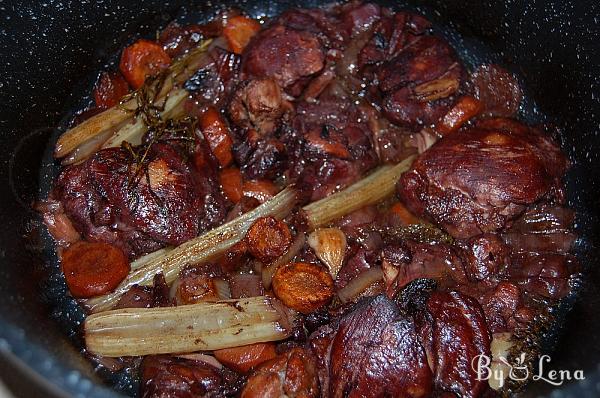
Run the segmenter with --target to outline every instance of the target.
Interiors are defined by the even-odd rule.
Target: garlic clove
[[[342,266],[347,247],[347,243],[345,233],[338,228],[322,228],[314,231],[310,234],[307,241],[309,245],[314,251],[316,255],[328,268],[334,279]]]
[[[489,367],[490,371],[490,376],[488,380],[488,384],[492,389],[497,391],[502,389],[511,371],[511,368],[508,363],[508,359],[509,353],[513,345],[511,333],[506,332],[504,333],[497,333],[493,334],[490,349],[492,356],[492,360]]]

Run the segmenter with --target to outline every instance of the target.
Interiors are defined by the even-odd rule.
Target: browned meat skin
[[[472,281],[479,281],[497,277],[504,272],[510,263],[510,258],[511,250],[505,243],[500,236],[493,234],[485,234],[468,239],[464,244],[460,253],[464,261],[466,275]]]
[[[379,20],[381,16],[381,7],[374,3],[353,3],[351,2],[342,6],[339,18],[345,33],[345,36],[349,38],[354,38],[362,33],[371,29]]]
[[[225,203],[211,170],[207,167],[201,173],[185,160],[180,148],[164,143],[153,144],[147,156],[147,165],[138,178],[134,178],[135,166],[130,153],[118,148],[101,150],[83,164],[66,168],[58,179],[53,195],[61,201],[67,214],[77,228],[87,240],[111,243],[120,247],[131,257],[153,251],[166,245],[178,245],[196,236],[201,232],[219,223],[225,216]]]
[[[181,398],[216,397],[232,395],[239,389],[240,377],[236,374],[224,368],[219,369],[202,361],[159,355],[154,356],[146,356],[142,362],[141,369],[140,397],[145,398]]]
[[[358,58],[358,66],[364,70],[365,66],[372,65],[391,60],[405,47],[409,46],[428,30],[431,23],[421,16],[405,12],[400,12],[390,15],[386,15],[377,22],[373,35],[366,45],[360,52]]]
[[[531,253],[514,255],[513,264],[509,272],[509,279],[517,283],[525,290],[532,294],[551,299],[559,299],[568,295],[571,289],[570,282],[571,276],[578,271],[578,264],[574,256],[549,253],[543,253],[539,254]]]
[[[382,397],[386,396],[403,397],[427,397],[432,387],[432,374],[429,368],[423,347],[419,342],[414,322],[410,317],[403,317],[398,307],[390,300],[382,296],[362,300],[352,311],[330,326],[326,326],[316,331],[311,337],[309,345],[319,360],[319,373],[323,397]]]
[[[135,285],[123,294],[113,309],[130,308],[150,308],[152,305],[153,297],[153,291],[152,287]]]
[[[346,187],[357,180],[364,174],[378,164],[377,155],[371,142],[368,127],[360,118],[360,114],[355,107],[342,98],[332,95],[323,97],[316,103],[303,102],[297,105],[296,114],[293,121],[293,134],[283,138],[290,149],[289,157],[290,167],[288,174],[290,182],[297,182],[307,193],[307,200],[314,201]]]
[[[237,84],[239,80],[239,76],[241,59],[239,55],[226,51],[219,47],[216,47],[210,51],[210,61],[207,65],[196,72],[185,84],[185,89],[191,93],[193,101],[196,105],[213,105],[219,108],[225,106]]]
[[[296,29],[275,23],[270,27],[260,32],[251,40],[242,57],[242,79],[271,77],[283,88],[290,86],[301,78],[315,74],[323,68],[325,59],[325,51],[318,37],[309,31]]]
[[[560,185],[559,180],[568,165],[559,149],[551,140],[538,131],[516,122],[495,119],[477,127],[445,136],[417,159],[410,170],[402,176],[398,184],[398,195],[416,215],[427,216],[458,238],[467,238],[485,232],[494,232],[502,229],[524,211],[525,207],[553,194]]]
[[[135,285],[123,294],[113,309],[126,308],[141,308],[164,307],[173,306],[177,303],[170,298],[170,290],[162,273],[154,275],[153,286],[143,286]]]
[[[262,136],[273,133],[279,126],[280,119],[286,109],[292,106],[283,100],[281,91],[276,81],[270,78],[262,78],[246,81],[240,86],[235,93],[229,105],[229,114],[233,122],[238,126],[244,128],[253,128]]]
[[[478,67],[470,77],[470,89],[475,97],[483,103],[483,114],[496,117],[513,117],[517,114],[522,98],[522,92],[518,80],[510,73],[498,65],[483,65]]]
[[[280,139],[274,136],[269,136],[263,138],[253,129],[246,129],[234,147],[234,155],[236,160],[241,166],[241,170],[246,179],[263,179],[261,178],[275,179],[281,175],[286,168],[288,156],[287,149],[284,144]]]
[[[446,113],[454,101],[453,95],[458,91],[462,81],[462,67],[452,48],[443,40],[435,36],[422,36],[405,48],[394,58],[378,67],[376,72],[379,83],[379,88],[383,94],[383,114],[392,121],[400,125],[416,129],[421,126],[435,123]]]
[[[526,307],[523,301],[521,289],[512,282],[504,281],[499,283],[494,289],[485,293],[479,300],[482,305],[486,317],[486,321],[491,333],[495,333],[515,330],[519,325],[519,323],[525,324],[532,320],[532,310]]]
[[[472,366],[473,360],[480,354],[490,355],[490,347],[491,337],[487,327],[482,309],[475,299],[457,292],[433,292],[427,301],[425,314],[421,313],[417,315],[420,337],[425,347],[428,359],[433,372],[436,389],[446,392],[451,392],[462,397],[480,397],[488,388],[486,380],[477,380],[477,375]]]
[[[278,398],[284,396],[292,398],[315,398],[319,397],[319,386],[315,366],[315,359],[312,353],[305,349],[298,347],[294,347],[275,358],[260,365],[249,378],[248,381],[241,394],[241,398]]]
[[[576,238],[572,231],[574,220],[574,210],[543,204],[528,209],[503,236],[504,240],[513,249],[512,264],[508,271],[509,279],[518,285],[529,294],[551,299],[557,299],[567,296],[571,290],[571,281],[580,270],[575,257],[569,253]]]
[[[201,40],[207,37],[211,37],[210,33],[202,25],[192,25],[182,26],[172,21],[165,29],[163,29],[158,39],[159,44],[161,44],[166,53],[173,59],[182,55],[199,44]],[[218,35],[218,32],[212,32],[215,33]]]
[[[372,137],[379,160],[383,163],[398,163],[409,156],[417,153],[418,145],[414,144],[415,138],[411,133],[410,129],[395,125],[381,115],[374,107],[361,104],[360,109],[368,123],[369,127],[372,133]]]

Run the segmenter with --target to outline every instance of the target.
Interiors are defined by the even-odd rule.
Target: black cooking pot
[[[175,17],[184,17],[212,16],[217,11],[211,3],[180,1],[146,1],[136,4],[130,1],[106,0],[102,3],[49,0],[44,2],[0,1],[0,132],[1,186],[5,187],[0,215],[0,355],[0,377],[21,396],[62,396],[106,397],[118,395],[79,353],[77,327],[82,315],[65,296],[47,237],[31,208],[31,203],[45,194],[56,167],[52,162],[50,152],[57,134],[55,127],[68,117],[70,110],[84,106],[80,98],[91,89],[95,72],[114,59],[114,54],[135,35],[150,35]],[[583,370],[586,379],[557,386],[541,381],[534,383],[523,393],[527,396],[594,397],[600,395],[600,318],[596,315],[600,308],[600,264],[593,243],[599,241],[598,229],[600,177],[600,48],[600,8],[595,1],[540,1],[422,0],[408,5],[423,12],[441,28],[456,46],[470,48],[470,56],[491,58],[518,73],[535,102],[526,103],[527,116],[539,120],[543,114],[562,131],[563,147],[574,162],[566,181],[570,205],[578,211],[577,229],[582,238],[578,244],[579,257],[586,269],[586,280],[572,311],[566,315],[563,327],[547,340],[556,343],[551,363],[543,369]],[[275,14],[297,3],[290,1],[249,1],[214,2],[220,6],[236,5],[254,16]],[[134,391],[124,376],[113,380],[122,392]],[[301,6],[317,6],[318,0],[303,1]]]

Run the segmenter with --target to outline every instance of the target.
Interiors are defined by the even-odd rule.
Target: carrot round
[[[326,269],[316,264],[304,263],[292,263],[279,267],[276,271],[272,280],[272,286],[275,296],[279,299],[288,307],[305,314],[310,313],[329,303],[334,294],[334,283],[332,277]]]
[[[118,247],[105,243],[95,243],[80,241],[67,248],[63,253],[61,261],[62,269],[66,279],[67,285],[72,295],[77,298],[88,298],[104,294],[116,288],[119,284],[128,274],[130,270],[130,264],[125,254]]]
[[[288,250],[292,242],[291,233],[288,226],[283,222],[269,216],[260,218],[250,227],[246,235],[246,240],[248,244],[248,250],[253,256],[264,263],[269,263],[281,256]]]
[[[410,212],[403,203],[397,201],[390,209],[391,213],[399,218],[403,225],[407,226],[413,224],[420,224],[420,219]]]
[[[129,86],[127,82],[120,73],[116,72],[117,73],[102,72],[93,92],[94,99],[97,107],[103,109],[107,109],[117,105],[123,96],[129,93]]]
[[[261,203],[268,201],[276,195],[278,191],[277,187],[271,181],[267,180],[251,180],[243,183],[242,188],[242,195],[256,199]]]
[[[242,177],[239,168],[232,167],[222,170],[220,173],[220,181],[224,195],[233,203],[238,203],[242,196]]]
[[[275,349],[275,343],[260,343],[249,345],[218,350],[214,351],[213,353],[216,359],[224,365],[237,372],[245,374],[253,368],[268,360],[275,358],[277,355]]]
[[[221,167],[227,167],[233,160],[232,150],[233,142],[229,132],[229,129],[223,117],[216,108],[211,106],[201,115],[199,121],[201,130],[211,149],[211,150],[217,159]]]
[[[168,67],[171,63],[171,59],[161,46],[158,43],[147,40],[141,39],[133,44],[125,48],[121,56],[119,68],[124,77],[135,90],[142,86],[147,76],[153,76],[162,70]]]
[[[223,31],[223,33],[231,50],[232,51],[237,54],[241,54],[252,37],[261,29],[261,25],[256,20],[243,16],[236,16],[229,19]]]

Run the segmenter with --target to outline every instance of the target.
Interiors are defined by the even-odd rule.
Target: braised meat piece
[[[468,239],[463,245],[460,253],[464,261],[465,271],[468,278],[472,281],[483,280],[498,277],[506,270],[510,263],[510,259],[511,249],[505,243],[500,236],[493,234],[485,234]]]
[[[378,67],[376,73],[379,83],[379,88],[383,94],[383,112],[386,117],[397,124],[416,129],[421,126],[435,123],[446,113],[455,100],[453,96],[458,90],[462,82],[462,67],[454,51],[447,42],[435,36],[422,36],[405,48],[394,58]]]
[[[480,65],[470,77],[470,89],[475,97],[483,104],[483,113],[490,116],[499,117],[513,117],[517,114],[522,98],[522,92],[518,80],[508,71],[497,65]]]
[[[349,312],[343,315],[329,325],[323,326],[310,336],[309,346],[318,359],[318,371],[323,397],[357,396],[366,397],[420,397],[450,393],[466,397],[480,397],[487,389],[487,381],[477,379],[477,375],[471,366],[472,362],[478,355],[489,354],[491,336],[487,328],[481,306],[472,298],[457,292],[437,292],[429,293],[419,286],[398,298],[396,302],[381,295],[363,299]]]
[[[219,368],[200,360],[189,359],[162,355],[146,356],[142,362],[141,369],[140,397],[145,398],[189,398],[226,396],[235,394],[240,383],[240,377],[235,373],[223,367]]]
[[[173,59],[177,58],[196,46],[206,37],[210,37],[212,36],[205,26],[197,25],[192,25],[182,26],[174,22],[172,22],[161,32],[158,41],[163,47],[166,53]]]
[[[502,229],[523,212],[527,206],[545,198],[555,196],[560,184],[559,179],[566,169],[567,161],[553,141],[539,131],[516,122],[495,119],[459,133],[445,136],[419,157],[401,178],[397,186],[399,196],[415,214],[428,217],[439,224],[455,237],[466,238],[486,232],[494,232]]]
[[[319,388],[314,355],[309,351],[299,347],[294,347],[275,358],[263,363],[254,371],[253,375],[249,377],[248,381],[241,394],[241,398],[277,398],[281,397],[300,398],[315,398],[319,397]]]
[[[568,295],[571,289],[571,279],[578,269],[578,264],[574,256],[551,253],[527,253],[515,255],[513,259],[513,264],[509,272],[509,279],[517,284],[530,293],[538,296],[553,299],[559,299]]]
[[[262,136],[273,133],[279,126],[280,119],[286,108],[290,108],[290,104],[283,100],[281,91],[276,81],[270,78],[263,78],[248,81],[242,84],[237,90],[232,100],[229,105],[229,113],[233,122],[240,127],[245,128],[253,128]]]
[[[225,105],[229,99],[239,80],[239,76],[241,60],[240,56],[232,52],[227,51],[219,47],[215,47],[209,50],[210,59],[208,63],[194,74],[185,84],[184,88],[192,94],[192,98],[196,105],[213,105],[219,108]]]
[[[364,299],[357,304],[352,312],[344,316],[330,326],[322,327],[311,336],[309,345],[319,360],[319,378],[321,382],[322,396],[328,397],[360,396],[365,397],[424,397],[429,395],[432,389],[432,373],[428,366],[424,348],[419,342],[414,321],[409,317],[403,317],[395,303],[383,296]]]
[[[137,173],[137,165],[129,151],[117,148],[101,150],[86,162],[65,169],[58,179],[53,195],[61,201],[66,213],[77,229],[87,240],[114,244],[121,248],[131,257],[156,250],[166,245],[177,245],[195,237],[198,233],[218,224],[225,216],[224,200],[208,168],[200,172],[186,160],[178,148],[165,143],[156,143],[150,147],[145,163]]]
[[[399,12],[391,15],[387,12],[388,15],[383,16],[377,23],[372,36],[360,52],[358,56],[358,66],[365,71],[365,66],[374,65],[390,60],[397,56],[400,51],[414,42],[430,28],[431,23],[421,16],[406,12]],[[359,10],[363,13],[368,10],[361,7]]]
[[[374,25],[380,20],[382,11],[380,6],[378,4],[370,3],[353,3],[351,2],[341,7],[339,18],[346,35],[350,39],[354,38],[365,32],[371,30]]]
[[[427,357],[433,373],[434,382],[437,389],[446,392],[451,392],[461,397],[477,397],[482,395],[488,388],[486,380],[479,380],[476,372],[472,365],[476,357],[482,354],[490,356],[490,350],[491,336],[486,325],[484,314],[480,306],[475,299],[457,292],[432,292],[426,303],[426,310],[416,315],[417,322],[421,339],[427,353]]]
[[[316,103],[303,102],[297,105],[296,115],[293,121],[293,133],[283,138],[290,148],[289,159],[290,165],[288,176],[291,182],[296,182],[306,193],[307,199],[313,201],[344,188],[353,183],[378,164],[377,155],[372,144],[368,127],[360,117],[360,112],[351,104],[331,94],[323,97]]]
[[[325,59],[325,51],[320,41],[316,35],[306,30],[297,29],[275,23],[275,24],[260,32],[251,40],[242,57],[242,79],[255,78],[273,78],[283,88],[287,88],[302,78],[315,74],[323,68]]]

